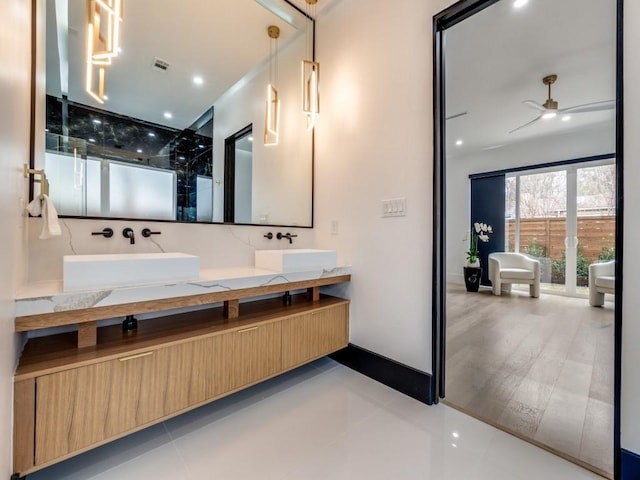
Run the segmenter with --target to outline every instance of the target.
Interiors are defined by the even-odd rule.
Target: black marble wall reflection
[[[53,151],[73,153],[75,147],[77,154],[94,158],[105,159],[175,171],[177,179],[177,221],[197,221],[197,176],[212,177],[213,108],[210,109],[190,127],[183,131],[71,102],[66,99],[46,96],[46,148]]]

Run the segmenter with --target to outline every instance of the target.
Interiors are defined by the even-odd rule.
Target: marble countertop
[[[64,293],[62,289],[62,281],[34,283],[24,286],[15,297],[15,316],[18,317],[99,307],[185,296],[196,295],[204,293],[234,290],[341,276],[351,274],[351,266],[340,266],[329,270],[320,269],[298,272],[288,272],[284,273],[247,267],[201,270],[199,280],[195,281],[166,284],[160,284],[102,290]]]

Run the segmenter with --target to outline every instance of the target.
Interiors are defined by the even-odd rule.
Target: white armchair
[[[540,262],[529,257],[523,254],[510,252],[498,252],[489,254],[489,278],[492,283],[493,294],[500,297],[502,291],[511,292],[511,284],[529,284],[530,288],[530,296],[534,298],[538,298],[540,294]]]
[[[590,305],[595,307],[604,305],[604,293],[615,294],[615,261],[613,260],[607,262],[597,263],[589,265],[589,277],[588,281],[589,285],[589,301]]]

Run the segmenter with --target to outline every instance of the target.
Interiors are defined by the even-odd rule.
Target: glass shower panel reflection
[[[125,164],[111,161],[109,165],[108,185],[109,189],[109,216],[127,218],[152,218],[162,220],[174,220],[176,216],[176,175],[174,171]],[[167,195],[167,192],[173,192],[173,195]]]
[[[196,182],[196,189],[197,221],[200,222],[211,222],[213,213],[213,183],[212,178],[199,175],[197,175]]]
[[[517,205],[520,220],[517,238],[520,252],[527,254],[540,261],[541,273],[541,285],[543,289],[549,289],[561,291],[565,291],[565,267],[567,258],[566,243],[567,219],[567,179],[565,171],[553,171],[535,174],[521,175],[518,180]]]

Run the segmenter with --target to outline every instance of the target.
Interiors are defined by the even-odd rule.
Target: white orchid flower
[[[488,233],[493,233],[492,227],[490,226],[488,226],[487,229]]]
[[[485,234],[482,234],[478,235],[478,237],[482,242],[488,242],[489,240],[489,236]]]
[[[476,233],[480,233],[481,231],[481,224],[477,222],[473,224],[475,225],[474,226]]]

